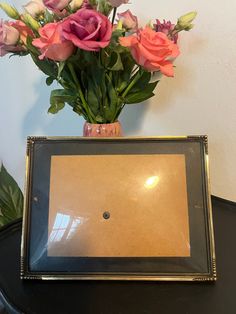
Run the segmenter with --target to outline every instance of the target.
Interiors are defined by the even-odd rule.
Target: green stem
[[[65,6],[65,11],[66,9],[68,13],[69,12],[70,15],[71,13],[72,15],[73,11],[70,6],[69,4],[66,8]]]
[[[139,69],[136,74],[132,77],[132,80],[121,95],[122,98],[126,98],[125,97],[129,92],[132,88],[138,81],[141,77],[143,73],[143,69],[139,68]],[[119,118],[118,117],[125,105],[126,104],[122,104],[119,106],[117,106],[117,109],[114,116],[113,121],[115,121]]]
[[[142,74],[143,70],[140,69],[134,77],[133,79],[127,87],[122,94],[123,99],[129,92],[132,88],[138,81],[140,78]]]
[[[114,23],[117,10],[116,6],[113,10],[112,22],[112,26]]]
[[[170,39],[174,37],[172,36],[174,36],[183,30],[179,29],[181,30],[175,29],[173,29],[173,30],[169,32],[168,37]]]
[[[81,88],[80,83],[77,77],[73,67],[71,63],[68,63],[68,67],[75,82],[78,88],[79,94],[81,100],[85,110],[91,123],[96,123],[96,120],[89,107],[85,99]]]

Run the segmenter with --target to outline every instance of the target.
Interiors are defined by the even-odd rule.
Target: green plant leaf
[[[98,95],[99,91],[97,86],[96,86],[92,80],[89,80],[88,83],[87,98],[87,102],[94,115],[96,115],[99,109],[100,97],[98,97]]]
[[[115,30],[114,32],[113,30],[112,36],[110,42],[109,48],[113,49],[117,48],[121,50],[119,51],[125,51],[126,48],[119,45],[119,38],[124,36],[124,30]]]
[[[27,47],[30,52],[31,53],[32,53],[36,56],[40,55],[40,53],[38,49],[32,44],[33,38],[29,36],[27,36],[26,41],[26,43]]]
[[[127,87],[130,82],[131,78],[131,74],[133,69],[135,65],[135,63],[131,56],[130,57],[130,53],[123,53],[125,54],[121,54],[122,63],[125,64],[124,70],[119,72],[119,79],[117,85],[117,91],[120,93],[122,93],[125,88]]]
[[[49,109],[48,110],[49,113],[55,114],[57,113],[64,108],[65,104],[65,102],[70,103],[75,101],[77,97],[76,93],[72,90],[64,89],[57,89],[51,91],[50,102],[51,105]]]
[[[47,23],[54,22],[54,15],[52,14],[47,10],[45,10],[45,15],[44,13],[45,19]]]
[[[128,95],[125,100],[125,104],[137,104],[146,100],[154,96],[156,94],[152,93],[134,93],[129,95]]]
[[[33,47],[32,40],[33,40],[32,38],[28,36],[26,42],[27,47],[30,53],[31,57],[34,62],[38,67],[41,71],[47,75],[56,79],[57,77],[58,72],[58,68],[56,62],[47,59],[41,60],[39,60],[38,55],[39,57],[40,53],[38,49],[34,46]]]
[[[46,82],[47,86],[49,86],[53,83],[54,79],[54,78],[49,76],[49,77],[46,78]]]
[[[11,220],[10,220],[6,217],[0,215],[0,227],[1,227],[11,222]]]
[[[90,5],[93,7],[97,6],[97,10],[104,15],[107,16],[109,15],[112,9],[112,7],[110,3],[108,2],[110,1],[105,0],[101,0],[97,1],[93,0],[89,0]]]
[[[128,93],[125,98],[124,100],[125,104],[130,104],[139,103],[144,101],[154,96],[153,90],[154,90],[158,82],[157,80],[156,82],[150,83],[147,85],[145,89],[132,93]]]
[[[106,82],[107,88],[107,96],[109,106],[106,106],[105,115],[108,122],[112,122],[116,114],[118,101],[118,97],[116,92],[112,84],[112,81],[110,77],[108,75],[107,78]]]
[[[63,62],[59,62],[58,69],[57,79],[59,79],[64,68],[66,63],[65,61],[61,61]]]
[[[65,89],[56,89],[51,91],[50,103],[52,104],[56,102],[65,102],[70,101],[70,102],[76,99],[77,95],[73,90]]]
[[[104,122],[104,118],[102,116],[98,115],[95,117],[97,123],[103,123]]]
[[[20,52],[15,52],[9,55],[9,59],[15,56],[21,56],[19,57],[27,56],[29,53],[29,51],[18,51]]]
[[[151,73],[149,72],[144,71],[139,79],[136,83],[132,88],[130,91],[130,93],[134,93],[144,90],[148,85],[151,78]],[[151,86],[148,87],[151,88]]]
[[[105,73],[105,69],[102,68],[98,66],[91,66],[87,67],[86,71],[82,71],[81,79],[83,87],[84,87],[84,92],[86,101],[95,118],[95,117],[100,115],[104,117],[104,103],[106,99],[106,94]]]
[[[124,69],[120,54],[115,51],[114,50],[111,54],[110,59],[110,61],[107,68],[110,70],[115,71],[123,70]]]
[[[2,164],[0,171],[0,227],[7,223],[11,222],[11,221],[16,219],[22,217],[23,209],[23,195],[19,187],[16,182],[13,178],[7,171],[3,165]]]
[[[48,112],[48,113],[55,114],[57,113],[65,107],[65,103],[62,103],[58,102],[53,104],[49,107]]]
[[[79,115],[81,115],[85,118],[83,119],[86,119],[86,113],[83,107],[81,100],[78,97],[75,102],[67,102],[73,109],[73,111]]]
[[[36,57],[33,53],[30,53],[31,57],[36,65],[37,65],[40,70],[47,75],[55,78],[56,80],[57,76],[57,72],[58,74],[56,63],[52,61],[46,59],[44,60],[39,60],[37,55]]]
[[[69,63],[73,64],[74,69],[78,69],[83,70],[92,65],[97,65],[97,56],[95,52],[87,51],[81,49],[77,49],[76,53],[70,57],[67,61],[67,63]]]

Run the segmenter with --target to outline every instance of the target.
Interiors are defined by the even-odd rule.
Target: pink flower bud
[[[130,10],[128,10],[122,13],[118,13],[118,17],[122,22],[123,27],[127,29],[128,30],[136,31],[138,27],[138,21],[137,17],[132,14]]]
[[[71,0],[43,0],[44,5],[49,9],[53,11],[60,11],[67,7],[70,1]]]
[[[34,0],[27,3],[27,4],[23,6],[26,12],[32,16],[33,17],[35,17],[41,14],[42,13],[44,13],[46,9],[42,1],[43,0]]]
[[[82,8],[89,9],[93,9],[92,5],[90,4],[89,0],[83,0],[82,7]]]

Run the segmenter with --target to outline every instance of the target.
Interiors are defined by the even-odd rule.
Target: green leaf
[[[64,61],[60,62],[59,63],[58,70],[57,79],[60,79],[61,74],[65,66],[66,62]]]
[[[111,53],[110,60],[110,61],[107,68],[110,70],[115,71],[124,70],[123,64],[121,58],[120,54],[114,51]]]
[[[104,122],[104,118],[102,116],[98,115],[95,117],[97,123],[103,123]]]
[[[49,76],[48,78],[47,76],[46,83],[49,87],[53,82],[54,80],[54,78]]]
[[[108,100],[109,106],[106,106],[105,115],[108,122],[112,122],[112,121],[116,114],[118,101],[118,97],[116,92],[112,84],[112,81],[108,75],[107,78],[107,90]]]
[[[97,7],[97,10],[104,15],[107,16],[109,15],[112,9],[112,7],[110,3],[108,2],[110,1],[105,0],[101,0],[97,1],[93,0],[89,0],[89,4],[93,7]]]
[[[154,96],[156,94],[152,93],[133,93],[135,94],[131,94],[125,98],[125,104],[136,104],[144,101]]]
[[[144,91],[142,90],[146,89],[147,85],[148,85],[151,78],[151,73],[149,72],[144,71],[140,78],[139,79],[136,83],[132,88],[130,91],[132,93],[138,92],[140,91]],[[150,86],[149,88],[151,88]]]
[[[75,101],[77,97],[76,93],[72,90],[64,89],[57,89],[51,91],[50,102],[51,105],[49,109],[48,110],[49,113],[55,114],[59,112],[60,110],[64,108],[66,102],[70,103]]]
[[[48,113],[55,114],[57,113],[64,108],[65,104],[66,103],[62,103],[58,102],[59,103],[55,103],[50,106],[48,110]]]
[[[9,59],[12,57],[17,56],[24,57],[22,56],[27,56],[29,53],[29,51],[18,51],[20,52],[15,52],[9,55]]]
[[[37,56],[41,54],[40,53],[38,49],[32,44],[33,38],[29,36],[27,36],[26,43],[27,47],[30,52],[31,53],[32,53]]]
[[[0,226],[2,226],[7,223],[15,219],[22,217],[23,209],[23,195],[19,187],[13,178],[7,171],[3,165],[2,164],[0,171]]]
[[[42,60],[38,60],[40,59],[38,58],[40,54],[39,50],[32,44],[32,38],[28,36],[26,41],[27,47],[34,62],[42,72],[43,72],[47,75],[52,77],[56,79],[57,77],[58,72],[58,68],[56,62],[46,59]]]
[[[0,217],[0,227],[1,227],[11,222],[12,221],[7,218],[8,217],[0,216]]]
[[[65,89],[56,89],[51,91],[50,102],[52,104],[58,102],[65,102],[69,101],[70,102],[75,100],[77,96],[77,95],[73,90]]]
[[[74,106],[73,109],[74,112],[81,116],[83,116],[83,117],[86,121],[86,116],[87,118],[86,114],[84,114],[82,110],[77,106]]]
[[[33,53],[30,53],[32,58],[34,62],[42,72],[43,72],[47,75],[55,78],[56,80],[57,76],[57,72],[58,74],[56,63],[52,61],[46,59],[44,60],[39,60],[37,55],[36,57]]]
[[[127,87],[130,82],[131,78],[131,74],[133,69],[135,65],[135,63],[131,56],[130,57],[130,53],[126,53],[121,55],[122,63],[125,65],[124,70],[119,72],[119,80],[117,86],[117,91],[120,93]]]
[[[76,54],[72,55],[67,61],[69,63],[73,64],[74,68],[77,69],[83,70],[92,65],[94,65],[96,66],[98,61],[97,56],[98,55],[94,52],[81,50],[82,49],[77,49],[77,50]]]
[[[89,66],[86,70],[86,71],[81,72],[83,73],[81,81],[82,81],[82,85],[84,86],[84,92],[86,101],[95,118],[95,116],[100,115],[104,116],[103,112],[104,104],[106,96],[105,72],[105,71],[106,70],[98,66]]]
[[[86,112],[85,112],[81,102],[80,99],[77,99],[76,102],[72,103],[67,102],[69,103],[68,104],[72,107],[73,107],[73,111],[79,115],[81,115],[85,118],[83,119],[86,119]]]
[[[44,15],[46,23],[54,22],[54,15],[52,14],[47,10],[46,9]]]
[[[99,110],[99,101],[98,92],[99,94],[98,88],[91,79],[90,81],[89,79],[88,83],[87,98],[87,102],[93,113],[96,115],[98,110]]]
[[[150,83],[146,86],[146,88],[137,92],[132,93],[128,93],[125,98],[124,101],[126,104],[130,104],[139,103],[144,101],[154,96],[153,90],[154,90],[158,82],[157,80],[156,82]]]
[[[88,85],[88,81],[86,72],[82,70],[81,73],[81,82],[84,89],[85,90],[87,90]]]
[[[122,50],[123,52],[126,48],[123,47],[119,45],[119,38],[124,36],[124,30],[115,30],[114,32],[113,30],[112,36],[110,42],[109,48],[115,49],[113,48],[120,47]]]

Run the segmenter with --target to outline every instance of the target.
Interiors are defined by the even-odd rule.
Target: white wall
[[[168,0],[161,2],[154,0],[133,0],[130,9],[141,18],[142,22],[157,18],[169,18],[173,21],[183,13],[193,10],[198,11],[198,17],[195,22],[196,26],[192,32],[182,34],[180,39],[181,55],[176,61],[175,79],[163,78],[156,91],[156,96],[143,104],[130,106],[125,109],[121,118],[126,135],[174,135],[209,134],[209,144],[212,193],[217,196],[236,201],[236,87],[236,0],[225,1],[217,0],[212,1],[198,0]],[[50,90],[46,87],[44,77],[36,68],[28,58],[11,58],[5,57],[0,60],[0,88],[1,92],[0,115],[0,157],[22,187],[24,179],[24,163],[25,143],[27,135],[81,135],[83,121],[67,108],[56,116],[47,115]],[[25,1],[12,1],[17,7]]]

